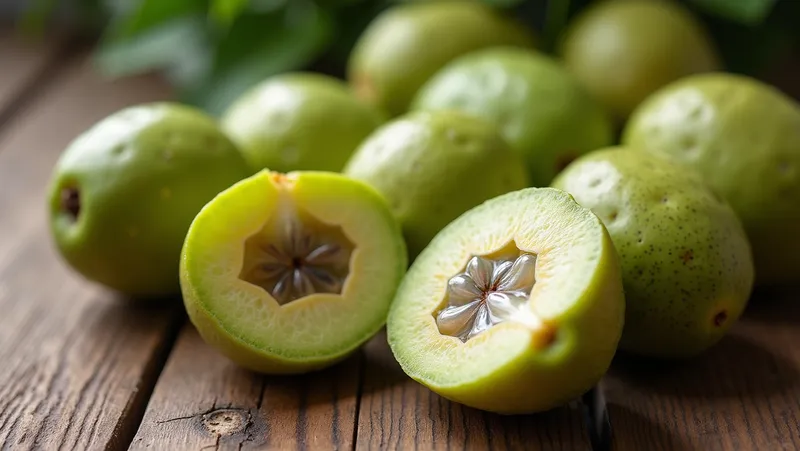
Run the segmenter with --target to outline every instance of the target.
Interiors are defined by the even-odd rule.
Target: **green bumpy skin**
[[[740,316],[746,305],[753,285],[753,266],[749,244],[739,221],[731,207],[709,189],[697,175],[667,160],[629,149],[611,148],[591,153],[574,162],[552,184],[572,194],[579,203],[589,208],[603,220],[620,255],[627,303],[625,328],[620,347],[635,353],[656,357],[675,358],[696,355],[718,342]]]
[[[417,90],[435,73],[452,59],[480,48],[502,45],[529,47],[533,46],[533,38],[525,28],[491,8],[478,2],[461,2],[449,1],[396,5],[379,16],[368,27],[355,45],[348,64],[348,80],[361,98],[394,116],[404,113]]]
[[[101,121],[73,141],[62,155],[55,168],[48,197],[51,231],[60,252],[67,262],[85,277],[119,291],[137,297],[153,297],[173,294],[179,292],[178,273],[180,250],[191,221],[204,205],[219,192],[252,173],[234,145],[220,130],[212,118],[193,108],[167,103],[155,103],[126,108]],[[76,220],[62,205],[63,192],[70,189],[79,191],[80,208]]]
[[[386,199],[402,226],[411,258],[415,257],[441,229],[465,211],[492,197],[528,186],[528,179],[521,160],[501,137],[494,126],[482,120],[454,112],[419,112],[406,115],[380,128],[363,143],[346,166],[344,174],[374,186]]]
[[[478,51],[457,59],[445,67],[420,90],[411,107],[415,110],[457,110],[489,120],[496,124],[512,147],[525,158],[533,186],[547,186],[553,177],[571,161],[585,152],[610,145],[613,139],[612,121],[566,71],[552,58],[529,50],[509,48],[495,48]]]
[[[675,80],[693,74],[718,70],[720,62],[713,44],[700,22],[687,10],[676,1],[617,0],[600,2],[584,11],[567,30],[561,51],[565,66],[596,99],[619,120],[624,120],[650,93]]]
[[[510,414],[544,411],[566,403],[590,389],[607,370],[616,351],[623,325],[625,307],[619,261],[610,237],[599,219],[564,192],[550,188],[527,188],[492,199],[465,213],[439,233],[411,266],[393,302],[387,325],[388,340],[395,357],[408,375],[445,398],[484,410]],[[526,308],[543,322],[540,329],[511,321],[502,322],[464,342],[455,337],[440,334],[433,314],[441,304],[447,292],[448,279],[461,272],[472,255],[486,255],[506,246],[512,241],[520,250],[537,254],[536,277]]]
[[[383,122],[383,117],[379,112],[355,98],[345,83],[331,77],[309,73],[290,73],[273,77],[252,88],[230,106],[222,118],[223,128],[240,147],[244,156],[254,171],[265,169],[283,172],[302,170],[340,171],[352,153],[365,137]]]
[[[705,181],[729,202],[741,220],[751,242],[756,268],[756,283],[760,285],[792,284],[800,281],[800,240],[795,238],[800,227],[800,105],[776,89],[756,80],[731,74],[706,74],[687,78],[666,87],[652,96],[634,113],[624,131],[623,142],[628,146],[668,157],[686,167],[699,171]]]
[[[193,222],[183,247],[180,274],[184,303],[190,319],[204,340],[239,365],[257,372],[272,374],[292,374],[316,370],[335,364],[353,353],[384,326],[392,298],[407,267],[406,251],[400,228],[380,195],[367,185],[338,174],[323,172],[293,172],[286,175],[262,171],[225,190],[205,206]],[[279,214],[282,202],[288,199],[327,225],[338,226],[355,246],[349,265],[349,275],[340,294],[316,293],[281,305],[265,290],[240,278],[245,252],[245,240],[256,234],[274,214]]]

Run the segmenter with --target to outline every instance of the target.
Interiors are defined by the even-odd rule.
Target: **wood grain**
[[[139,430],[131,446],[132,450],[150,449],[187,450],[210,449],[338,450],[353,449],[360,358],[356,356],[331,368],[311,374],[295,376],[262,376],[240,368],[205,344],[191,325],[187,325],[182,332],[154,392]]]
[[[677,363],[657,363],[628,356],[618,358],[602,385],[605,391],[613,432],[613,450],[661,450],[670,451],[693,450],[800,450],[800,297],[795,294],[760,293],[751,303],[745,316],[728,336],[705,354],[689,361]]]
[[[118,83],[106,83],[96,77],[84,58],[77,58],[52,77],[52,83],[37,92],[28,105],[14,116],[0,136],[0,294],[0,445],[5,449],[117,449],[127,446],[164,360],[179,317],[176,308],[134,307],[108,292],[77,277],[60,262],[47,234],[44,198],[47,182],[56,159],[69,140],[102,117],[128,104],[165,97],[168,93],[162,84],[153,79],[131,79]]]
[[[513,416],[503,416],[480,411],[447,401],[407,377],[392,356],[383,333],[370,342],[365,349],[364,378],[358,422],[357,449],[362,450],[380,449],[449,450],[554,450],[574,451],[591,449],[578,402],[542,414]]]
[[[56,72],[55,67],[58,63],[63,61],[70,50],[69,39],[62,36],[37,39],[21,37],[12,27],[0,27],[0,124],[6,120],[21,103],[24,98],[33,92],[49,76]]]

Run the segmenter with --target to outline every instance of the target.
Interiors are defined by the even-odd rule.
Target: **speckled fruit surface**
[[[636,353],[661,357],[682,357],[697,354],[716,343],[735,322],[745,307],[753,285],[753,266],[749,245],[739,220],[729,205],[708,188],[697,175],[674,163],[645,153],[621,148],[610,148],[588,154],[571,164],[554,182],[554,186],[571,193],[580,204],[592,209],[604,222],[620,255],[627,303],[625,328],[620,347]]]
[[[528,186],[528,179],[521,158],[513,152],[491,123],[456,112],[418,112],[403,116],[381,127],[362,144],[345,167],[345,175],[367,182],[378,190],[388,201],[391,209],[402,225],[411,257],[417,255],[441,229],[465,211],[492,197]]]
[[[608,111],[621,120],[625,119],[638,104],[654,91],[671,82],[687,75],[720,69],[720,62],[710,38],[698,20],[678,2],[653,0],[607,0],[599,2],[583,11],[569,27],[566,33],[562,51],[565,66]]]
[[[758,284],[790,284],[800,282],[800,240],[796,239],[800,226],[800,105],[774,88],[752,79],[730,74],[707,74],[687,78],[666,87],[652,96],[634,113],[624,132],[623,140],[626,145],[645,151],[666,156],[688,168],[698,171],[706,182],[728,200],[742,221],[752,245]]]
[[[193,108],[167,103],[157,103],[131,107],[120,111],[99,122],[72,142],[62,155],[55,168],[48,197],[51,231],[60,252],[68,263],[87,278],[133,296],[161,296],[179,292],[178,269],[181,246],[191,221],[204,204],[221,191],[252,173],[234,145],[220,130],[212,118]]]
[[[479,2],[423,2],[394,5],[376,18],[364,32],[354,48],[348,63],[348,80],[362,99],[394,116],[404,113],[413,96],[422,84],[453,58],[478,49],[498,45],[532,46],[533,39],[525,28],[490,7]]]
[[[367,185],[335,173],[315,172],[296,172],[285,174],[262,171],[224,191],[205,206],[193,222],[183,248],[180,274],[185,306],[191,320],[204,340],[240,365],[263,373],[299,373],[326,367],[345,358],[383,327],[392,297],[407,267],[406,252],[400,229],[380,195]]]
[[[567,193],[551,188],[528,188],[493,198],[459,217],[438,234],[412,265],[393,302],[387,326],[388,340],[395,357],[408,375],[440,395],[475,408],[504,413],[540,412],[565,403],[590,389],[606,371],[617,348],[623,325],[625,307],[618,257],[607,231],[594,213],[576,203]]]
[[[494,48],[473,52],[450,63],[421,88],[413,104],[414,110],[457,110],[486,119],[497,125],[508,142],[524,158],[534,186],[547,186],[559,171],[575,158],[584,153],[610,144],[614,136],[610,119],[566,71],[552,58],[534,51],[511,48]]]
[[[254,171],[265,169],[283,172],[306,170],[340,171],[352,153],[366,136],[384,121],[382,115],[371,107],[357,100],[344,82],[324,75],[309,73],[289,73],[272,77],[251,89],[231,105],[222,118],[223,127],[230,137],[239,145],[244,156]]]

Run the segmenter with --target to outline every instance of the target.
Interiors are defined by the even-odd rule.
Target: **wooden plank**
[[[105,83],[93,73],[84,57],[72,61],[8,123],[0,137],[0,252],[0,424],[0,446],[10,449],[117,449],[127,446],[164,360],[180,317],[176,304],[169,308],[136,307],[126,303],[110,292],[82,280],[60,262],[47,234],[44,197],[48,180],[58,154],[71,139],[100,118],[126,105],[166,97],[168,93],[163,84],[152,78],[135,78],[116,83]]]
[[[505,416],[479,411],[445,400],[407,377],[392,356],[385,339],[384,333],[369,342],[365,350],[365,373],[358,419],[357,450],[383,449],[448,450],[453,449],[490,450],[588,450],[590,446],[578,402],[545,413],[532,415]]]
[[[605,390],[613,433],[613,450],[754,450],[800,450],[800,320],[800,300],[798,295],[764,293],[751,301],[747,314],[727,337],[705,354],[689,361],[659,364],[627,356],[618,358],[602,385]]]
[[[183,330],[156,387],[139,430],[131,445],[132,450],[152,449],[179,450],[215,449],[334,450],[352,449],[355,423],[359,359],[358,355],[324,371],[297,376],[264,376],[242,369],[205,344],[191,325],[187,325]]]
[[[6,25],[0,27],[0,123],[5,119],[23,97],[34,90],[35,86],[47,75],[48,69],[52,69],[53,64],[61,59],[67,51],[64,39],[48,38],[39,39],[25,38],[16,33],[14,29]]]

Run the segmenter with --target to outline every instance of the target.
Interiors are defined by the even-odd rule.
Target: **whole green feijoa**
[[[446,225],[464,212],[490,198],[528,186],[528,178],[520,157],[512,151],[493,125],[483,120],[456,112],[418,112],[408,114],[388,123],[374,132],[355,153],[345,168],[345,175],[369,183],[386,198],[393,213],[402,225],[410,255],[415,256]]]
[[[270,78],[253,88],[232,104],[222,118],[223,127],[228,134],[240,147],[243,154],[253,170],[268,169],[281,172],[304,170],[340,171],[354,150],[383,120],[381,114],[355,97],[344,82],[325,75],[306,73],[288,73]]]
[[[481,117],[496,124],[507,141],[524,159],[534,186],[546,186],[560,170],[575,158],[586,152],[612,144],[613,130],[611,120],[600,107],[554,59],[534,51],[517,48],[491,48],[470,53],[451,62],[421,88],[412,105],[413,110],[457,110]]]
[[[56,165],[49,190],[49,215],[51,232],[60,253],[71,266],[85,277],[119,291],[137,297],[162,296],[179,292],[178,272],[181,249],[187,231],[193,219],[203,206],[221,191],[252,173],[235,146],[220,130],[213,119],[197,109],[169,103],[153,103],[126,108],[102,120],[74,140],[63,153]]]
[[[452,59],[475,50],[492,46],[505,45],[528,47],[533,46],[533,38],[526,28],[487,5],[472,1],[445,1],[410,3],[393,6],[382,13],[369,25],[357,42],[348,61],[348,79],[359,97],[394,116],[404,113],[417,90],[435,73]]]
[[[611,148],[590,153],[573,162],[554,182],[553,186],[569,192],[582,205],[591,209],[604,223],[620,256],[626,301],[626,317],[620,347],[639,354],[660,357],[685,357],[697,354],[715,344],[736,321],[746,306],[753,284],[754,273],[750,247],[740,222],[732,208],[705,185],[698,175],[671,161],[639,151],[622,148]]]
[[[661,87],[684,76],[717,70],[721,64],[710,37],[699,20],[679,2],[656,0],[605,0],[586,8],[567,29],[562,49],[564,65],[595,98],[620,121],[626,119],[631,111],[650,94]],[[734,3],[740,0],[729,0]]]
[[[648,152],[666,156],[688,168],[698,171],[706,182],[729,202],[742,221],[752,246],[756,269],[756,282],[761,285],[790,284],[800,282],[800,241],[796,237],[800,224],[800,104],[774,88],[754,79],[732,74],[705,74],[682,79],[657,92],[636,110],[624,131],[623,140],[626,145]]]

